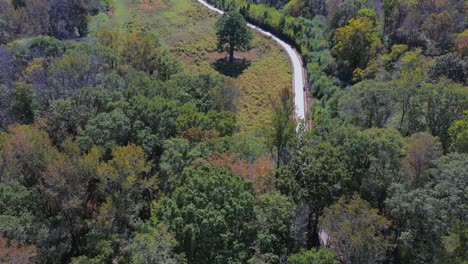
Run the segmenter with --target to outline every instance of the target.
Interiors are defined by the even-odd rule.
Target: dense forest
[[[253,263],[303,264],[440,263],[468,263],[468,2],[461,0],[210,0],[213,4],[272,32],[299,49],[306,64],[314,103],[310,111],[311,130],[305,129],[301,120],[295,120],[292,91],[285,89],[270,101],[274,110],[269,123],[254,135],[243,133],[238,113],[242,95],[234,84],[235,80],[217,72],[189,70],[157,34],[147,30],[131,30],[89,26],[92,20],[112,15],[119,4],[131,2],[147,5],[157,1],[169,6],[172,0],[0,0],[0,263]],[[234,61],[233,49],[219,45],[230,53],[230,60]],[[248,49],[253,43],[238,46]],[[250,41],[250,32],[243,36]]]

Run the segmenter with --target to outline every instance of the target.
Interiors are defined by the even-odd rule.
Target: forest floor
[[[186,70],[196,72],[212,72],[224,68],[223,63],[219,63],[227,54],[216,52],[216,45],[215,24],[219,16],[194,0],[116,0],[116,4],[110,19],[110,24],[114,27],[128,31],[148,31],[156,33],[164,46],[168,48],[182,63]],[[254,33],[253,49],[247,52],[239,52],[234,55],[239,58],[240,70],[234,73],[223,73],[234,77],[228,77],[240,91],[242,96],[238,102],[238,117],[242,132],[260,132],[271,123],[271,119],[273,112],[273,102],[277,102],[281,89],[292,89],[292,70],[286,53],[270,38]],[[91,28],[103,27],[106,23],[95,20],[91,22]]]

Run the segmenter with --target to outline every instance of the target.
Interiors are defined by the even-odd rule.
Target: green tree
[[[35,187],[47,167],[56,159],[61,156],[57,149],[53,147],[46,133],[28,125],[17,125],[9,127],[8,134],[1,134],[0,145],[0,181],[4,182],[17,181],[27,187]]]
[[[293,230],[291,228],[295,210],[295,206],[291,198],[282,195],[278,193],[267,193],[259,197],[255,207],[255,211],[257,232],[257,238],[255,242],[255,246],[257,254],[261,254],[264,259],[268,260],[267,263],[280,263],[280,260],[287,256],[290,249],[293,243]]]
[[[363,8],[359,10],[358,11],[358,17],[366,18],[372,22],[375,27],[377,22],[377,17],[374,9],[368,8]]]
[[[150,33],[141,33],[139,32],[128,35],[125,40],[125,44],[122,48],[122,57],[125,62],[130,65],[134,68],[138,70],[144,71],[152,75],[156,70],[157,60],[158,56],[161,51],[159,41],[155,35]],[[164,74],[169,74],[170,77],[170,71],[164,73],[164,69],[161,73],[160,77],[164,77]]]
[[[27,58],[38,57],[43,57],[49,59],[56,58],[62,56],[66,50],[65,43],[53,37],[47,36],[39,36],[31,39],[29,46],[29,50],[27,52]]]
[[[168,52],[166,51],[159,53],[158,55],[155,64],[156,70],[156,74],[155,74],[157,78],[163,81],[167,81],[168,80],[174,75],[181,71],[181,66],[178,60]]]
[[[232,63],[234,60],[234,51],[244,51],[250,49],[251,44],[253,36],[243,16],[239,13],[235,11],[227,12],[216,22],[217,46],[219,51],[225,51],[229,53],[229,61]]]
[[[293,1],[289,1],[285,6],[284,4],[283,10],[287,15],[295,17],[304,16],[308,10],[306,6],[306,2],[302,0],[291,0]],[[284,16],[282,17],[283,21],[285,19]]]
[[[143,220],[149,219],[151,212],[151,202],[157,194],[158,186],[157,188],[158,178],[151,174],[151,164],[146,160],[146,156],[142,148],[134,145],[130,145],[123,147],[117,147],[112,150],[112,159],[105,163],[101,163],[97,169],[100,182],[100,187],[105,191],[106,201],[100,208],[98,218],[102,228],[107,228],[116,232],[126,230],[137,217]]]
[[[363,167],[365,172],[362,176],[361,181],[360,192],[365,199],[370,202],[372,206],[376,207],[381,210],[384,208],[384,202],[387,198],[388,190],[393,183],[401,181],[400,180],[401,161],[404,155],[404,142],[402,137],[395,129],[372,129],[364,131],[364,135],[367,141],[369,142],[366,149],[365,148],[366,157],[364,161],[367,166]]]
[[[436,62],[431,68],[431,76],[436,79],[441,76],[444,76],[456,82],[462,83],[467,83],[468,79],[468,58],[466,57],[462,58],[459,53],[450,53],[437,57],[436,58]]]
[[[466,111],[465,111],[464,115],[464,119],[456,120],[449,129],[449,133],[451,141],[451,150],[453,150],[459,152],[468,153],[468,112]]]
[[[80,114],[77,113],[77,110],[74,106],[72,100],[60,99],[53,101],[49,109],[50,113],[47,122],[47,129],[50,136],[54,144],[60,146],[67,137],[71,136],[75,136],[78,134],[79,124],[79,118]]]
[[[337,203],[325,209],[323,216],[320,219],[319,227],[328,237],[327,242],[337,253],[346,264],[357,263],[367,264],[376,263],[382,263],[385,259],[386,253],[390,246],[389,238],[383,234],[390,226],[391,222],[387,219],[379,214],[377,209],[374,209],[356,193],[351,199],[344,197],[340,198]]]
[[[336,126],[338,127],[328,128],[324,131],[319,131],[323,141],[330,142],[333,146],[341,149],[345,158],[346,167],[350,175],[349,190],[351,191],[358,192],[375,207],[383,209],[388,190],[392,183],[401,181],[401,161],[405,153],[404,145],[404,141],[401,135],[395,129],[370,129],[361,131],[352,126]]]
[[[165,140],[163,145],[164,151],[161,157],[160,164],[159,163],[162,179],[162,183],[161,183],[165,190],[173,190],[180,182],[183,170],[190,165],[197,158],[207,156],[207,148],[202,144],[192,145],[187,139],[181,138],[170,138],[172,139]]]
[[[339,264],[338,258],[336,254],[332,250],[325,248],[317,249],[313,248],[313,249],[291,255],[288,259],[288,263],[293,264]]]
[[[275,152],[277,164],[278,167],[286,162],[288,155],[288,149],[292,144],[293,140],[296,136],[296,130],[297,124],[292,116],[293,116],[294,107],[292,101],[291,94],[288,90],[283,90],[281,97],[281,104],[275,107],[275,111],[273,115],[272,122],[272,129],[269,136],[270,146]]]
[[[153,263],[170,264],[179,264],[186,263],[184,256],[174,252],[176,247],[179,245],[173,234],[168,229],[170,228],[165,224],[159,224],[155,227],[151,227],[150,225],[144,225],[143,230],[139,231],[128,246],[127,256],[123,256],[122,260],[130,260],[126,263],[139,264]]]
[[[468,253],[466,249],[468,245],[468,225],[467,221],[458,221],[452,226],[450,230],[450,234],[442,238],[443,244],[444,246],[447,263],[451,263],[462,264],[466,263],[466,259],[468,259]]]
[[[398,27],[404,17],[403,18],[402,8],[403,10],[402,4],[405,1],[397,0],[383,0],[382,5],[382,6],[384,13],[384,33],[386,37],[387,35],[390,39],[394,39],[396,34],[397,34]]]
[[[326,1],[326,8],[328,15],[328,28],[332,30],[346,25],[352,18],[356,17],[358,11],[362,6],[362,1],[358,0],[354,0],[346,1],[339,0],[337,1]]]
[[[113,89],[118,87],[119,80],[113,75],[108,76],[116,81],[108,84],[106,83],[110,80],[104,80],[105,84],[99,87],[95,87],[92,89],[81,89],[70,98],[54,100],[50,105],[48,111],[47,125],[46,129],[50,137],[55,145],[60,146],[66,138],[77,136],[82,133],[89,120],[95,118],[98,113],[105,112],[108,103],[118,101],[122,96],[121,90],[111,90],[106,86],[111,85]]]
[[[122,110],[130,121],[129,141],[133,143],[142,146],[146,153],[153,159],[157,158],[161,155],[163,142],[166,138],[174,137],[176,133],[176,121],[181,112],[178,102],[160,97],[149,98],[144,96],[134,96],[133,98],[129,99],[127,103],[121,105]]]
[[[12,89],[8,88],[4,85],[0,83],[0,107],[3,111],[0,111],[0,128],[1,130],[5,130],[8,126],[9,125],[14,122],[14,118],[12,110],[11,103],[13,97],[13,93]]]
[[[317,136],[326,142],[332,142],[334,146],[338,146],[342,148],[344,153],[347,157],[346,161],[348,165],[347,166],[351,174],[351,189],[355,191],[359,190],[370,166],[370,161],[375,159],[371,158],[369,148],[370,150],[371,141],[369,137],[362,131],[353,126],[342,126],[336,124],[337,120],[328,120],[328,123],[316,123],[314,126]]]
[[[218,111],[210,110],[206,115],[206,121],[202,124],[202,128],[206,130],[214,130],[218,132],[220,136],[231,136],[238,130],[237,117],[236,113],[227,111]]]
[[[42,226],[41,219],[43,211],[40,209],[42,208],[41,199],[38,192],[34,190],[30,190],[29,189],[17,182],[14,181],[6,183],[0,183],[0,232],[2,237],[11,240],[16,240],[24,244],[33,242],[39,233]]]
[[[281,192],[286,195],[294,198],[296,204],[306,204],[305,212],[307,221],[306,239],[308,246],[319,246],[318,227],[318,220],[325,207],[331,204],[347,191],[349,185],[350,173],[347,167],[347,158],[341,147],[334,147],[328,143],[322,143],[314,146],[306,146],[295,153],[290,161],[278,171],[278,187]]]
[[[460,119],[463,115],[464,111],[468,108],[468,88],[465,86],[453,83],[438,83],[436,84],[428,84],[423,87],[423,92],[425,97],[426,105],[425,117],[428,128],[431,134],[440,138],[444,151],[448,151],[450,137],[449,136],[449,129],[455,120]]]
[[[26,124],[30,124],[34,122],[37,114],[38,108],[38,104],[35,97],[35,93],[32,87],[26,84],[22,83],[17,83],[15,86],[15,90],[13,98],[11,105],[13,113],[16,116],[20,123]]]
[[[422,188],[416,189],[408,192],[405,188],[395,188],[390,199],[386,201],[387,209],[390,211],[392,219],[396,226],[395,230],[397,238],[396,258],[403,263],[429,263],[433,262],[435,257],[441,255],[443,248],[441,244],[440,237],[447,229],[445,210],[443,210],[443,204],[437,199],[432,196],[429,190]]]
[[[89,163],[86,159],[90,158],[86,156],[82,159],[78,157],[69,159],[65,157],[61,157],[48,166],[42,177],[40,186],[41,194],[47,209],[47,223],[48,231],[47,235],[42,234],[38,239],[38,246],[40,251],[41,262],[58,263],[58,260],[67,261],[73,256],[81,255],[85,249],[85,236],[89,230],[89,223],[91,216],[88,210],[96,206],[97,198],[93,185],[96,178],[96,171],[93,163]]]
[[[394,231],[397,238],[396,258],[399,262],[410,263],[433,263],[439,261],[444,264],[446,256],[443,243],[449,243],[447,236],[453,235],[452,239],[457,236],[457,226],[461,222],[466,221],[466,215],[468,204],[466,195],[468,183],[468,158],[467,154],[451,153],[434,161],[434,167],[431,171],[431,181],[424,186],[410,191],[402,185],[397,185],[392,188],[392,193],[386,203],[387,209],[396,226]]]
[[[358,18],[349,20],[349,25],[336,29],[335,38],[336,43],[333,49],[338,57],[341,61],[349,63],[349,67],[353,70],[358,67],[362,68],[366,67],[368,61],[376,54],[377,50],[381,44],[380,41],[375,32],[374,26],[372,21],[365,17]]]
[[[174,232],[182,250],[190,263],[244,263],[252,256],[251,248],[255,239],[254,220],[255,222],[254,207],[255,200],[253,186],[250,182],[244,181],[240,176],[234,175],[226,169],[216,168],[206,166],[195,169],[189,170],[184,173],[182,182],[164,202],[160,212],[162,219],[170,224],[170,230]]]
[[[421,27],[422,32],[425,34],[429,41],[428,46],[428,51],[433,54],[440,54],[449,49],[453,44],[453,34],[455,31],[455,25],[451,15],[449,12],[445,11],[438,14],[432,14],[426,18],[424,22]]]
[[[235,94],[227,94],[231,92],[235,93],[236,91],[218,74],[209,73],[209,74],[204,73],[200,74],[180,74],[174,75],[169,82],[168,95],[182,103],[191,103],[195,104],[200,112],[207,112],[210,110],[222,110],[232,108],[232,104],[235,103]]]
[[[446,207],[449,217],[448,222],[452,223],[459,220],[466,220],[464,218],[468,209],[468,197],[465,195],[468,189],[468,154],[464,153],[451,153],[442,157],[441,157],[434,161],[434,167],[431,171],[432,180],[427,186],[433,188],[434,196],[441,200]]]
[[[85,52],[75,51],[67,53],[61,57],[56,59],[50,66],[47,73],[50,75],[50,81],[53,85],[54,91],[51,91],[50,97],[46,98],[46,99],[50,100],[67,97],[72,95],[81,88],[90,87],[97,83],[97,76],[104,65],[98,62],[96,66],[94,60],[97,56],[94,54],[86,54]]]
[[[408,145],[406,156],[402,161],[402,168],[408,181],[411,186],[418,187],[424,186],[429,180],[429,170],[433,164],[433,161],[441,155],[441,147],[436,138],[427,133],[418,133],[413,135],[407,139]]]
[[[205,120],[207,116],[203,113],[198,112],[196,107],[194,104],[188,103],[189,104],[185,104],[179,108],[179,113],[180,113],[175,123],[176,128],[178,133],[181,134],[185,131],[191,128],[193,128],[200,127]]]
[[[399,90],[396,99],[401,109],[401,115],[398,127],[398,129],[403,135],[408,136],[414,133],[425,131],[427,129],[426,125],[424,121],[424,97],[421,93],[421,89],[415,83],[402,80],[401,83],[395,83],[396,87],[394,88]]]
[[[396,113],[396,104],[394,87],[392,87],[388,82],[363,81],[353,86],[351,90],[347,93],[341,101],[340,104],[341,109],[347,114],[346,117],[351,124],[366,128],[377,127],[381,128],[387,125],[390,118]]]
[[[131,71],[126,79],[127,84],[123,83],[122,85],[124,89],[123,94],[125,98],[129,99],[133,97],[142,96],[150,98],[153,98],[157,96],[160,96],[166,93],[166,89],[161,81],[157,80],[151,76],[146,73],[138,71]],[[118,75],[112,78],[114,81],[116,77],[120,78]],[[124,82],[124,80],[121,81]]]
[[[106,152],[110,152],[115,146],[128,144],[129,140],[130,126],[131,124],[129,119],[119,108],[109,113],[101,113],[92,119],[87,123],[86,128],[82,135],[78,139],[83,150],[89,150],[94,145],[103,146]]]

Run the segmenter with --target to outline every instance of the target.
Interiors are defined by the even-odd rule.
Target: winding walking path
[[[294,94],[295,112],[297,120],[305,120],[305,116],[307,105],[305,93],[305,83],[306,77],[304,68],[302,64],[302,60],[298,52],[288,44],[269,32],[265,31],[257,26],[248,23],[249,27],[266,36],[271,37],[275,41],[282,46],[287,53],[290,59],[291,63],[293,67],[293,77],[292,84],[293,82]],[[203,0],[196,0],[211,10],[221,14],[225,12],[211,5]]]

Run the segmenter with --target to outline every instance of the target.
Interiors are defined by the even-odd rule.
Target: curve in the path
[[[298,119],[305,120],[306,107],[305,94],[305,72],[303,69],[302,60],[298,52],[288,44],[269,32],[266,31],[252,24],[248,23],[248,26],[253,29],[262,34],[271,38],[281,45],[287,53],[290,59],[291,63],[293,67],[293,81],[295,110],[296,118]],[[196,0],[211,10],[221,14],[225,12],[211,5],[203,0]]]

